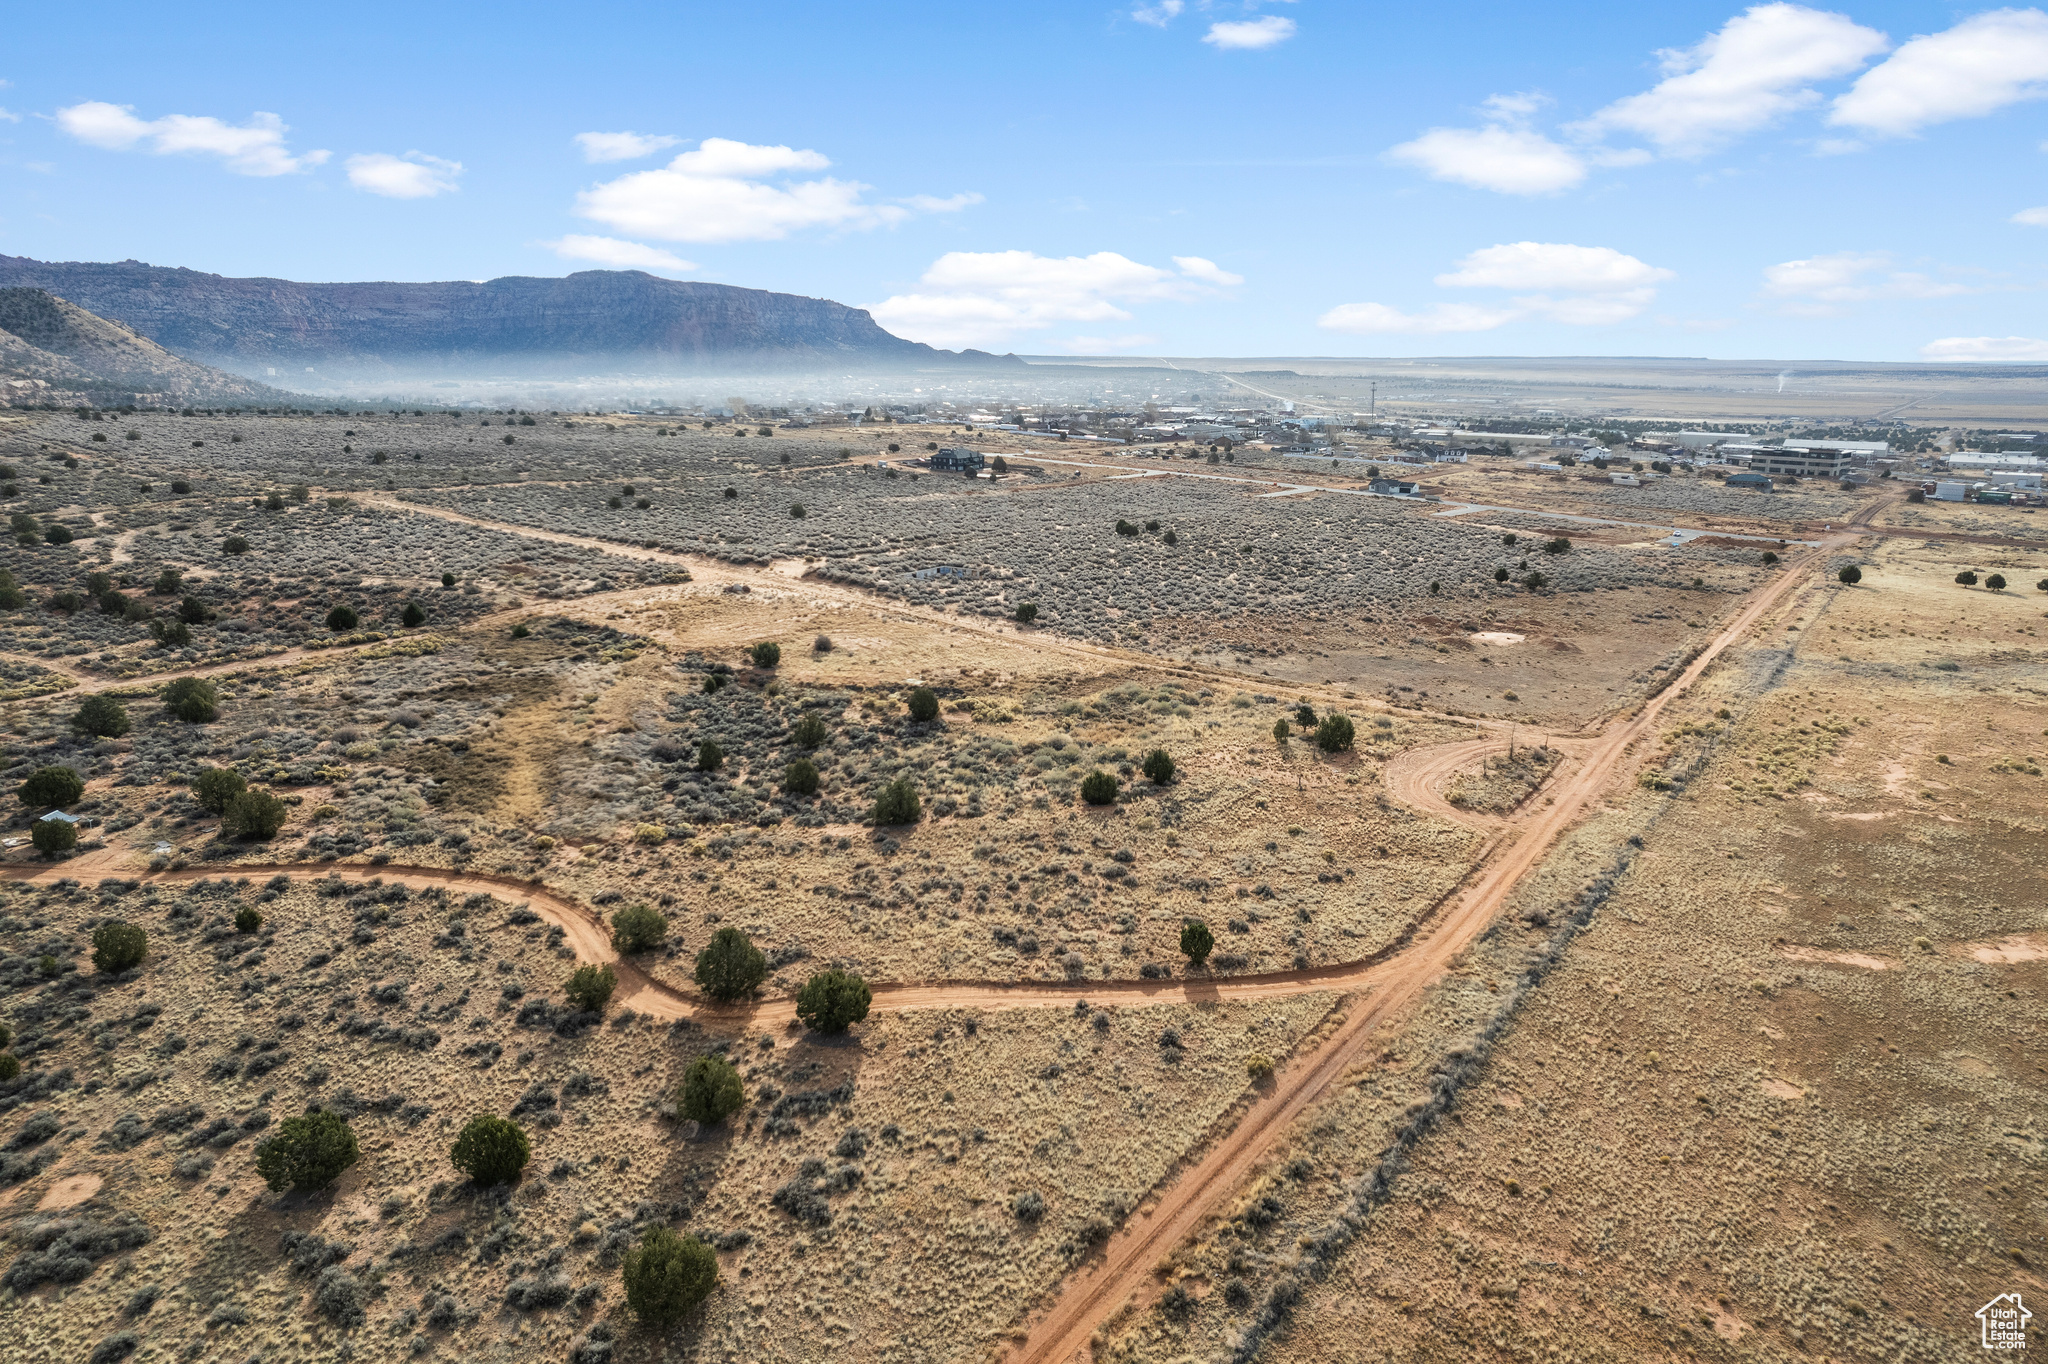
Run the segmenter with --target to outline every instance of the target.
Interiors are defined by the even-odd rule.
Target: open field
[[[1958,1336],[1936,1302],[2039,1272],[2041,1203],[2010,1201],[1996,1232],[1965,1190],[2038,1185],[2036,1041],[2041,924],[2025,851],[2038,819],[2043,554],[2017,526],[1863,492],[1771,500],[1453,474],[1486,514],[1353,495],[1353,478],[1300,473],[1298,490],[1186,477],[1139,451],[982,482],[876,469],[895,430],[739,436],[632,420],[143,416],[98,443],[70,416],[11,423],[3,439],[27,533],[0,555],[25,601],[0,613],[0,713],[10,785],[55,764],[83,779],[81,847],[54,862],[17,843],[0,866],[0,1012],[26,1069],[0,1085],[1,1310],[33,1358],[74,1359],[128,1331],[140,1359],[389,1357],[1010,1359],[1429,1356],[1439,1348],[1620,1358],[1741,1340],[1935,1357]],[[623,1251],[656,1222],[706,1238],[723,1276],[702,1315],[665,1337],[634,1324],[618,1281]],[[364,1157],[323,1194],[267,1193],[250,1156],[273,1126],[313,1105],[350,1115]],[[519,1120],[535,1148],[521,1183],[478,1191],[448,1163],[455,1128],[483,1111]],[[189,789],[208,767],[229,767],[288,802],[274,838],[235,839]],[[843,1039],[805,1032],[792,997],[828,966],[871,982],[874,1013]],[[670,1113],[682,1070],[704,1053],[738,1063],[747,1105],[702,1131]],[[767,955],[759,997],[719,1006],[694,981],[695,954],[730,927]],[[95,972],[88,939],[110,917],[149,933],[141,968]],[[620,988],[601,1018],[564,1000],[577,962],[611,964]],[[661,913],[664,941],[622,957],[607,919],[634,903]],[[71,723],[88,696],[119,700],[133,727],[97,740]],[[178,677],[212,684],[217,718],[177,720],[163,692]],[[900,780],[921,797],[915,824],[874,827],[875,799]],[[1214,931],[1205,967],[1180,952],[1185,919]],[[1298,709],[1353,728],[1325,752]],[[1674,548],[1635,519],[1716,532]],[[2011,591],[1956,586],[1965,568],[2005,571]],[[1964,1182],[1912,1178],[1921,1150]]]

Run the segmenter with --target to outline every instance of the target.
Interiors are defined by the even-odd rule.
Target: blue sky
[[[482,278],[618,265],[853,302],[914,339],[1022,352],[1220,355],[1644,354],[1734,357],[2048,361],[2048,15],[2037,9],[1864,2],[1841,10],[1783,4],[1361,5],[1324,0],[1076,4],[1027,6],[896,4],[254,7],[79,4],[15,10],[0,65],[0,252],[59,260],[122,260],[308,280]]]

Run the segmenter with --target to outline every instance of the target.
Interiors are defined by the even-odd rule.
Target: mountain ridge
[[[826,300],[720,284],[668,280],[638,271],[581,271],[562,277],[507,276],[485,281],[304,283],[264,277],[237,278],[140,262],[50,262],[0,255],[0,286],[43,288],[192,360],[250,377],[299,381],[304,371],[327,377],[417,374],[590,372],[603,369],[688,373],[807,369],[944,368],[1023,364],[977,351],[948,352],[892,335],[863,310]]]
[[[41,288],[0,287],[0,398],[15,405],[88,404],[98,406],[130,401],[218,402],[275,401],[288,396],[274,388],[180,358],[121,323],[103,318]]]

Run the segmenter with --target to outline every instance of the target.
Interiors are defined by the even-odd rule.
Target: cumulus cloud
[[[1258,50],[1272,47],[1292,37],[1297,31],[1296,21],[1280,16],[1264,16],[1252,20],[1215,22],[1201,40],[1221,50]]]
[[[1558,290],[1600,294],[1627,291],[1670,280],[1675,273],[1611,248],[1525,241],[1482,248],[1465,257],[1455,270],[1434,277],[1439,286]]]
[[[1137,6],[1131,13],[1131,17],[1136,21],[1158,27],[1164,28],[1185,9],[1184,0],[1157,0],[1157,4]]]
[[[167,115],[154,120],[140,119],[131,107],[92,100],[57,110],[55,121],[61,130],[86,144],[110,150],[140,149],[156,155],[197,155],[218,157],[228,169],[240,174],[267,177],[297,172],[324,163],[331,153],[323,150],[294,155],[285,148],[287,127],[275,113],[256,112],[245,125],[231,125],[211,116]]]
[[[1636,317],[1656,299],[1655,285],[1674,277],[1672,272],[1611,248],[1525,241],[1483,248],[1466,255],[1453,270],[1434,277],[1440,287],[1527,290],[1500,304],[1436,303],[1424,312],[1408,312],[1380,303],[1347,304],[1331,309],[1318,320],[1324,328],[1343,332],[1428,334],[1490,330],[1524,318],[1539,318],[1567,325],[1611,325]]]
[[[381,153],[351,155],[345,163],[349,181],[356,188],[379,196],[404,199],[428,198],[456,191],[463,168],[460,163],[439,158],[414,150],[399,156]]]
[[[827,177],[770,183],[772,178],[828,168],[831,161],[819,152],[776,145],[757,145],[713,137],[659,169],[633,173],[579,193],[575,212],[631,236],[696,243],[777,240],[807,228],[865,229],[903,221],[913,210],[900,205],[872,205],[863,199],[869,185]]]
[[[682,139],[664,135],[645,135],[628,131],[624,132],[586,132],[575,135],[574,141],[578,144],[587,162],[600,163],[636,159],[678,144]]]
[[[2013,215],[2011,221],[2017,224],[2048,227],[2048,206],[2024,209]]]
[[[1885,35],[1837,14],[1783,2],[1753,6],[1693,47],[1659,52],[1666,78],[1650,90],[1616,101],[1570,130],[1590,140],[1614,132],[1640,134],[1667,155],[1697,156],[1822,100],[1811,84],[1857,71],[1889,44]]]
[[[1234,286],[1244,282],[1244,277],[1221,269],[1214,263],[1204,258],[1189,256],[1174,256],[1173,261],[1187,277],[1223,287]]]
[[[1840,305],[1884,298],[1931,299],[1976,292],[1972,286],[1935,279],[1923,273],[1894,269],[1894,259],[1888,253],[1844,251],[1779,263],[1765,268],[1762,292],[1766,297],[1784,300],[1779,311],[1802,316],[1835,316],[1843,311]]]
[[[2048,339],[2012,336],[2008,337],[1954,337],[1937,339],[1923,346],[1920,353],[1924,358],[1932,360],[1993,362],[2048,362]]]
[[[697,269],[696,264],[656,247],[605,236],[570,234],[543,244],[565,259],[589,261],[614,268],[660,270],[685,272]]]
[[[901,201],[907,205],[921,212],[934,213],[944,213],[957,212],[969,207],[985,202],[984,196],[976,192],[964,192],[943,198],[927,195],[913,195]]]
[[[1487,126],[1476,128],[1436,128],[1389,150],[1388,159],[1417,168],[1433,178],[1509,194],[1532,195],[1553,193],[1573,187],[1586,178],[1587,165],[1584,157],[1527,126],[1529,118],[1547,101],[1530,93],[1491,96],[1482,107]]]
[[[1200,257],[1177,258],[1178,272],[1137,262],[1113,251],[1054,259],[1021,250],[998,252],[955,252],[944,255],[921,277],[919,291],[889,298],[869,309],[879,323],[897,334],[939,346],[999,346],[1022,334],[1070,322],[1093,323],[1132,320],[1125,304],[1164,300],[1191,300],[1213,294],[1220,285],[1240,280]]]
[[[2048,97],[2048,14],[2038,9],[2004,9],[1974,16],[1941,33],[1914,37],[1835,100],[1829,122],[1878,135],[1906,136],[1932,125],[1956,119],[1984,116],[2016,102]]]
[[[1535,130],[1497,125],[1474,129],[1436,128],[1390,150],[1389,157],[1422,170],[1432,178],[1508,194],[1532,195],[1554,193],[1578,185],[1588,173],[1582,158]]]

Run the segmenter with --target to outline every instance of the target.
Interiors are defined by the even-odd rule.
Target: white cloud
[[[1666,78],[1648,91],[1616,101],[1571,129],[1588,140],[1616,131],[1640,134],[1668,155],[1696,156],[1821,100],[1810,84],[1854,72],[1887,46],[1886,36],[1840,15],[1782,2],[1753,6],[1692,48],[1659,52]]]
[[[1173,260],[1185,276],[1215,285],[1225,287],[1238,285],[1244,282],[1244,277],[1224,270],[1205,258],[1189,256],[1174,256]]]
[[[664,135],[646,135],[628,132],[586,132],[575,135],[574,141],[581,147],[586,162],[599,163],[636,159],[678,144],[682,139]]]
[[[1992,362],[2048,362],[2048,339],[2013,337],[1954,337],[1938,339],[1923,346],[1920,353],[1925,359],[1938,360]]]
[[[1258,50],[1272,47],[1294,36],[1298,28],[1294,20],[1278,16],[1264,16],[1245,21],[1229,21],[1213,23],[1202,41],[1222,50]]]
[[[275,113],[254,112],[246,125],[235,126],[209,116],[169,115],[150,121],[136,117],[132,107],[91,101],[58,110],[54,120],[65,133],[90,145],[110,150],[142,149],[156,155],[193,154],[219,157],[229,169],[244,175],[264,177],[294,173],[325,162],[330,154],[326,151],[313,151],[295,156],[285,148],[284,136],[288,128]]]
[[[2048,227],[2048,206],[2024,209],[2013,215],[2011,221],[2017,224]]]
[[[633,236],[699,243],[784,239],[792,231],[808,228],[868,228],[898,222],[911,215],[907,207],[864,203],[865,184],[831,178],[764,183],[767,177],[828,168],[830,161],[819,152],[712,138],[673,159],[664,169],[639,172],[594,186],[578,195],[576,213]]]
[[[1507,289],[1550,289],[1603,294],[1632,290],[1674,278],[1674,272],[1647,263],[1611,248],[1525,241],[1482,248],[1467,255],[1454,271],[1436,276],[1435,283],[1447,287],[1491,287]]]
[[[684,272],[696,270],[698,265],[659,248],[605,236],[571,234],[543,244],[565,259],[590,261],[615,268],[661,270]]]
[[[1185,9],[1184,0],[1157,0],[1157,3],[1147,6],[1140,6],[1131,12],[1131,17],[1138,22],[1164,28]]]
[[[1548,100],[1534,93],[1489,96],[1483,107],[1488,126],[1476,129],[1436,128],[1387,152],[1389,159],[1419,168],[1433,178],[1509,194],[1551,194],[1578,185],[1587,175],[1586,161],[1580,155],[1528,127],[1528,119]]]
[[[1937,280],[1918,272],[1893,269],[1894,259],[1887,253],[1843,251],[1775,264],[1764,269],[1763,295],[1787,301],[1780,310],[1800,316],[1834,316],[1843,311],[1839,305],[1883,298],[1933,299],[1977,292],[1972,286]]]
[[[0,106],[0,121],[14,122],[19,123],[23,117],[19,114]]]
[[[932,213],[945,213],[956,212],[985,202],[984,196],[976,192],[963,192],[944,198],[927,195],[913,195],[901,201],[918,211]]]
[[[1455,269],[1434,278],[1443,287],[1543,291],[1517,295],[1505,304],[1435,303],[1426,312],[1410,313],[1379,303],[1344,304],[1325,313],[1318,324],[1332,330],[1360,333],[1440,333],[1490,330],[1522,318],[1538,318],[1573,326],[1611,325],[1636,317],[1656,299],[1655,285],[1674,277],[1673,272],[1610,248],[1526,241],[1483,248],[1466,255]]]
[[[1497,328],[1522,316],[1521,311],[1510,308],[1491,308],[1468,304],[1437,303],[1426,313],[1404,313],[1390,306],[1376,303],[1361,303],[1335,306],[1318,319],[1318,325],[1326,329],[1354,334],[1436,334],[1486,331]]]
[[[1883,135],[1907,136],[1927,126],[1955,119],[1984,116],[2013,103],[2048,97],[2048,15],[2037,9],[2003,9],[1974,16],[1941,33],[1914,37],[1835,100],[1829,122]]]
[[[384,197],[407,199],[427,198],[456,191],[463,168],[459,162],[445,160],[414,150],[401,157],[382,153],[355,154],[346,159],[348,181],[358,189]]]
[[[1056,258],[1015,250],[989,253],[955,252],[944,255],[921,277],[919,292],[891,297],[869,309],[879,323],[898,334],[938,346],[1001,346],[1022,333],[1044,330],[1061,323],[1129,321],[1132,315],[1123,305],[1134,302],[1195,299],[1213,294],[1218,284],[1239,279],[1200,258],[1176,258],[1180,273],[1136,262],[1114,252]]]
[[[1436,128],[1388,152],[1391,159],[1417,167],[1433,178],[1509,194],[1531,195],[1553,193],[1575,186],[1586,177],[1586,165],[1576,154],[1537,132],[1524,128],[1492,126],[1479,129]]]

